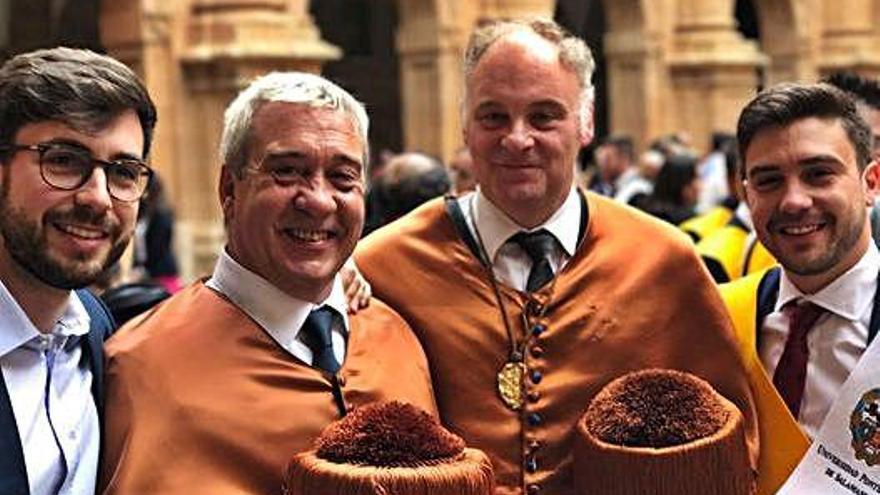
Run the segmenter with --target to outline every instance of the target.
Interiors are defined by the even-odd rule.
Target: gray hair
[[[220,158],[222,163],[230,169],[236,177],[241,178],[247,162],[250,132],[254,116],[262,104],[269,102],[286,102],[340,111],[351,117],[364,147],[363,166],[367,168],[369,153],[368,131],[369,120],[364,106],[349,93],[329,80],[313,74],[300,72],[272,72],[255,80],[232,101],[224,113],[224,126],[220,144]]]
[[[591,80],[595,66],[590,50],[583,40],[573,35],[550,19],[531,19],[529,20],[507,20],[490,22],[474,30],[469,39],[464,57],[463,70],[466,82],[472,76],[481,58],[496,41],[512,33],[519,31],[531,32],[550,42],[558,48],[560,64],[572,72],[577,78],[581,92],[579,117],[582,128],[586,125],[591,114],[594,97],[594,87]],[[464,101],[468,99],[466,84]]]

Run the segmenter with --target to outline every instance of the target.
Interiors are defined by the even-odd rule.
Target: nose
[[[522,119],[514,119],[509,132],[504,136],[502,144],[511,151],[521,151],[529,149],[534,145],[534,139],[530,129],[526,122]]]
[[[109,193],[107,178],[105,171],[102,167],[95,167],[89,179],[76,191],[75,198],[76,203],[90,206],[97,211],[104,211],[109,210],[112,206],[112,199]]]
[[[334,212],[337,206],[332,185],[322,176],[315,178],[302,186],[295,194],[293,198],[294,207],[298,210],[315,217],[325,216]]]
[[[786,184],[780,204],[780,210],[787,213],[797,213],[810,208],[812,205],[813,200],[808,187],[807,187],[797,180],[790,180]]]

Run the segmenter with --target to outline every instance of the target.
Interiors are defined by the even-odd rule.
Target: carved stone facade
[[[740,108],[760,87],[787,80],[813,80],[839,69],[880,77],[880,0],[644,0],[360,0],[361,7],[367,2],[383,3],[382,12],[396,11],[396,53],[392,54],[399,69],[399,115],[403,146],[449,158],[461,142],[459,103],[462,90],[460,59],[470,31],[478,22],[494,18],[559,15],[563,9],[602,10],[603,84],[608,98],[598,117],[610,132],[631,134],[641,146],[662,134],[687,130],[697,147],[706,144],[712,130],[732,130]],[[101,46],[136,69],[144,77],[159,107],[160,119],[153,160],[163,177],[178,215],[177,246],[185,279],[207,274],[224,239],[216,191],[219,166],[216,154],[223,109],[236,92],[255,75],[271,70],[296,69],[319,71],[324,63],[345,56],[339,48],[323,41],[305,0],[14,0],[0,11],[0,53],[34,46],[33,36],[26,45],[14,46],[31,21],[34,31],[48,28],[25,13],[42,3],[75,15],[74,2],[96,5]],[[744,4],[754,11],[759,35],[749,40],[737,24],[735,11]],[[345,9],[359,1],[337,2],[340,17],[352,14]]]

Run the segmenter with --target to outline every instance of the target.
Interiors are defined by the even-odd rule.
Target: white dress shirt
[[[526,252],[516,243],[507,241],[514,235],[521,231],[532,232],[542,229],[549,231],[558,241],[553,252],[550,256],[550,261],[554,274],[562,269],[575,252],[579,240],[578,236],[581,219],[581,200],[576,189],[572,188],[560,208],[543,224],[531,229],[526,229],[520,226],[489,200],[478,188],[477,191],[461,196],[458,201],[471,232],[475,238],[481,238],[487,257],[492,262],[494,275],[503,283],[517,290],[525,291],[532,261]]]
[[[798,421],[810,437],[814,437],[833,403],[842,385],[867,347],[868,332],[880,267],[880,254],[872,241],[867,251],[853,267],[824,288],[814,294],[805,295],[792,283],[783,270],[781,278],[780,291],[774,312],[767,316],[761,330],[761,341],[760,356],[768,375],[772,377],[783,352],[788,333],[789,319],[782,310],[783,306],[790,301],[802,298],[824,308],[828,312],[821,316],[807,336],[809,355],[806,381]]]
[[[100,438],[97,410],[91,390],[92,374],[88,360],[83,359],[82,344],[89,330],[90,318],[78,297],[71,291],[65,312],[47,335],[39,332],[6,288],[0,282],[0,369],[9,394],[23,452],[31,495],[93,495],[95,488]],[[9,446],[3,446],[1,455],[10,455]]]
[[[313,353],[300,335],[300,329],[311,311],[325,305],[337,311],[341,317],[333,327],[331,333],[334,355],[339,363],[344,363],[348,330],[347,304],[343,287],[339,275],[335,278],[331,292],[327,299],[317,304],[295,298],[281,291],[265,279],[242,266],[223,250],[219,258],[212,277],[206,282],[207,286],[222,294],[247,314],[256,322],[284,349],[295,357],[309,365],[313,364]]]

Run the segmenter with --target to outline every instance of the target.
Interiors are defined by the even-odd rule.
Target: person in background
[[[634,145],[631,138],[627,136],[610,136],[597,148],[594,154],[597,168],[597,172],[589,189],[606,196],[612,197],[625,203],[629,201],[632,195],[639,191],[640,187],[634,183],[643,182],[635,165],[635,158]],[[634,185],[634,189],[629,188]]]
[[[876,79],[845,72],[840,72],[831,75],[824,81],[850,94],[856,101],[859,110],[864,118],[871,128],[873,137],[873,146],[872,150],[874,159],[880,158],[880,83]],[[880,245],[880,203],[876,203],[871,207],[870,218],[874,243]]]
[[[443,195],[450,190],[450,180],[445,167],[438,159],[423,153],[413,152],[398,154],[391,158],[386,165],[384,173],[378,185],[381,191],[383,212],[381,216],[383,225],[395,220],[429,200]]]
[[[106,309],[90,292],[80,289],[93,283],[120,258],[133,234],[139,203],[153,172],[146,163],[156,122],[156,109],[140,79],[127,67],[114,59],[85,50],[55,48],[16,55],[0,67],[0,299],[0,483],[0,493],[12,495],[93,495],[100,455],[104,387],[102,342],[116,326]]]
[[[473,168],[473,161],[469,151],[465,146],[456,151],[448,166],[448,170],[452,186],[452,194],[458,196],[476,189],[477,185],[474,175]]]
[[[695,215],[695,207],[700,190],[700,179],[697,173],[697,164],[696,159],[689,155],[675,155],[668,158],[660,170],[651,194],[636,202],[635,206],[656,217],[675,225],[679,224]]]
[[[140,281],[159,285],[170,294],[177,292],[181,287],[176,259],[173,247],[174,215],[165,198],[164,187],[159,176],[154,175],[149,185],[147,193],[141,201],[138,220],[135,231],[134,251],[134,269],[139,272]]]
[[[700,177],[702,186],[701,193],[695,209],[701,214],[709,211],[729,198],[734,192],[730,187],[730,175],[724,150],[733,145],[735,139],[731,133],[716,131],[711,134],[710,150],[698,165],[698,173]]]
[[[733,218],[739,204],[740,187],[737,173],[738,159],[735,142],[728,142],[722,147],[728,184],[727,189],[732,193],[720,203],[705,212],[680,224],[680,228],[691,236],[696,244],[702,240],[728,224]]]

